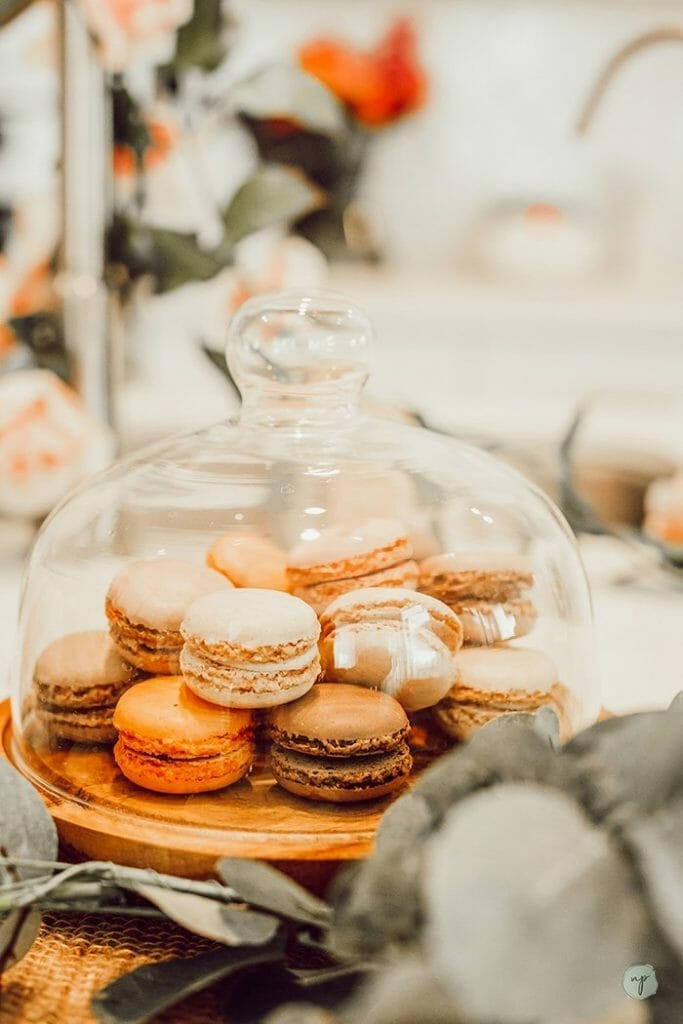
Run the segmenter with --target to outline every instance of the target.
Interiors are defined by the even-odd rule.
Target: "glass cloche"
[[[159,848],[178,830],[219,836],[252,830],[248,852],[279,856],[293,818],[311,856],[332,821],[358,822],[378,808],[430,759],[502,714],[553,706],[565,737],[595,719],[598,711],[589,592],[573,536],[556,507],[521,475],[476,449],[423,429],[366,414],[360,400],[371,359],[372,327],[362,312],[337,294],[285,294],[251,300],[232,318],[226,360],[243,396],[240,416],[197,433],[176,437],[118,462],[73,493],[49,517],[35,543],[24,586],[12,708],[15,761],[50,798],[109,815],[130,829],[155,830]]]

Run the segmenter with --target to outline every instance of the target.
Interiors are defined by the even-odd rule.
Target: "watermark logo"
[[[658,989],[658,983],[654,966],[647,964],[632,965],[624,972],[623,985],[624,990],[631,999],[638,1000],[645,1000],[655,995]]]

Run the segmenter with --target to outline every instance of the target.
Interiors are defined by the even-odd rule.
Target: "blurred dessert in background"
[[[645,510],[643,529],[646,535],[662,545],[667,555],[674,560],[683,562],[683,469],[679,469],[672,477],[656,479],[648,488],[645,498]]]

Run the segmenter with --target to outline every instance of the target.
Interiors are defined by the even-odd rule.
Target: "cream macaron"
[[[355,589],[375,586],[416,588],[418,579],[418,568],[406,530],[402,523],[395,519],[373,518],[351,527],[334,527],[321,532],[315,539],[302,542],[293,548],[288,557],[287,576],[292,593],[302,598],[318,611],[322,611],[330,602],[342,594]]]
[[[219,705],[236,708],[266,708],[296,700],[310,689],[320,675],[320,662],[317,645],[321,626],[313,609],[302,600],[280,591],[252,588],[239,588],[202,597],[188,609],[181,627],[184,644],[180,659],[181,670],[186,683],[198,696]]]
[[[181,621],[191,603],[201,596],[217,591],[232,590],[232,585],[225,577],[203,566],[171,558],[158,558],[130,562],[114,578],[106,594],[105,608],[112,640],[124,658],[133,665],[151,673],[175,674],[179,667],[179,656],[183,641],[180,632]]]
[[[216,541],[207,552],[206,561],[208,566],[227,577],[235,586],[288,591],[288,584],[286,574],[286,553],[269,539],[251,530],[243,530],[225,534]]]
[[[485,645],[503,641],[528,634],[535,624],[537,612],[528,594],[535,580],[530,560],[522,554],[494,551],[466,552],[441,553],[424,559],[420,566],[419,590],[445,602],[458,615],[463,625],[465,645]]]
[[[321,617],[323,634],[320,648],[324,677],[327,681],[348,683],[380,689],[396,699],[409,712],[436,705],[452,687],[456,679],[455,657],[462,643],[463,631],[458,617],[443,603],[426,595],[403,588],[368,588],[353,591],[338,598],[326,608]]]
[[[512,713],[534,711],[544,705],[551,705],[558,714],[563,735],[567,736],[568,691],[558,680],[557,669],[551,658],[539,650],[502,644],[486,647],[463,648],[457,656],[458,678],[449,692],[434,710],[436,721],[446,734],[457,740],[467,739],[476,729],[499,716]]]

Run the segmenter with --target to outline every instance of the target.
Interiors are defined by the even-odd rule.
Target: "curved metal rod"
[[[638,52],[651,46],[667,42],[683,42],[683,25],[674,25],[651,30],[632,39],[613,55],[605,67],[595,83],[589,95],[576,124],[576,133],[581,134],[586,132],[592,121],[597,109],[605,94],[613,78],[622,65]]]

